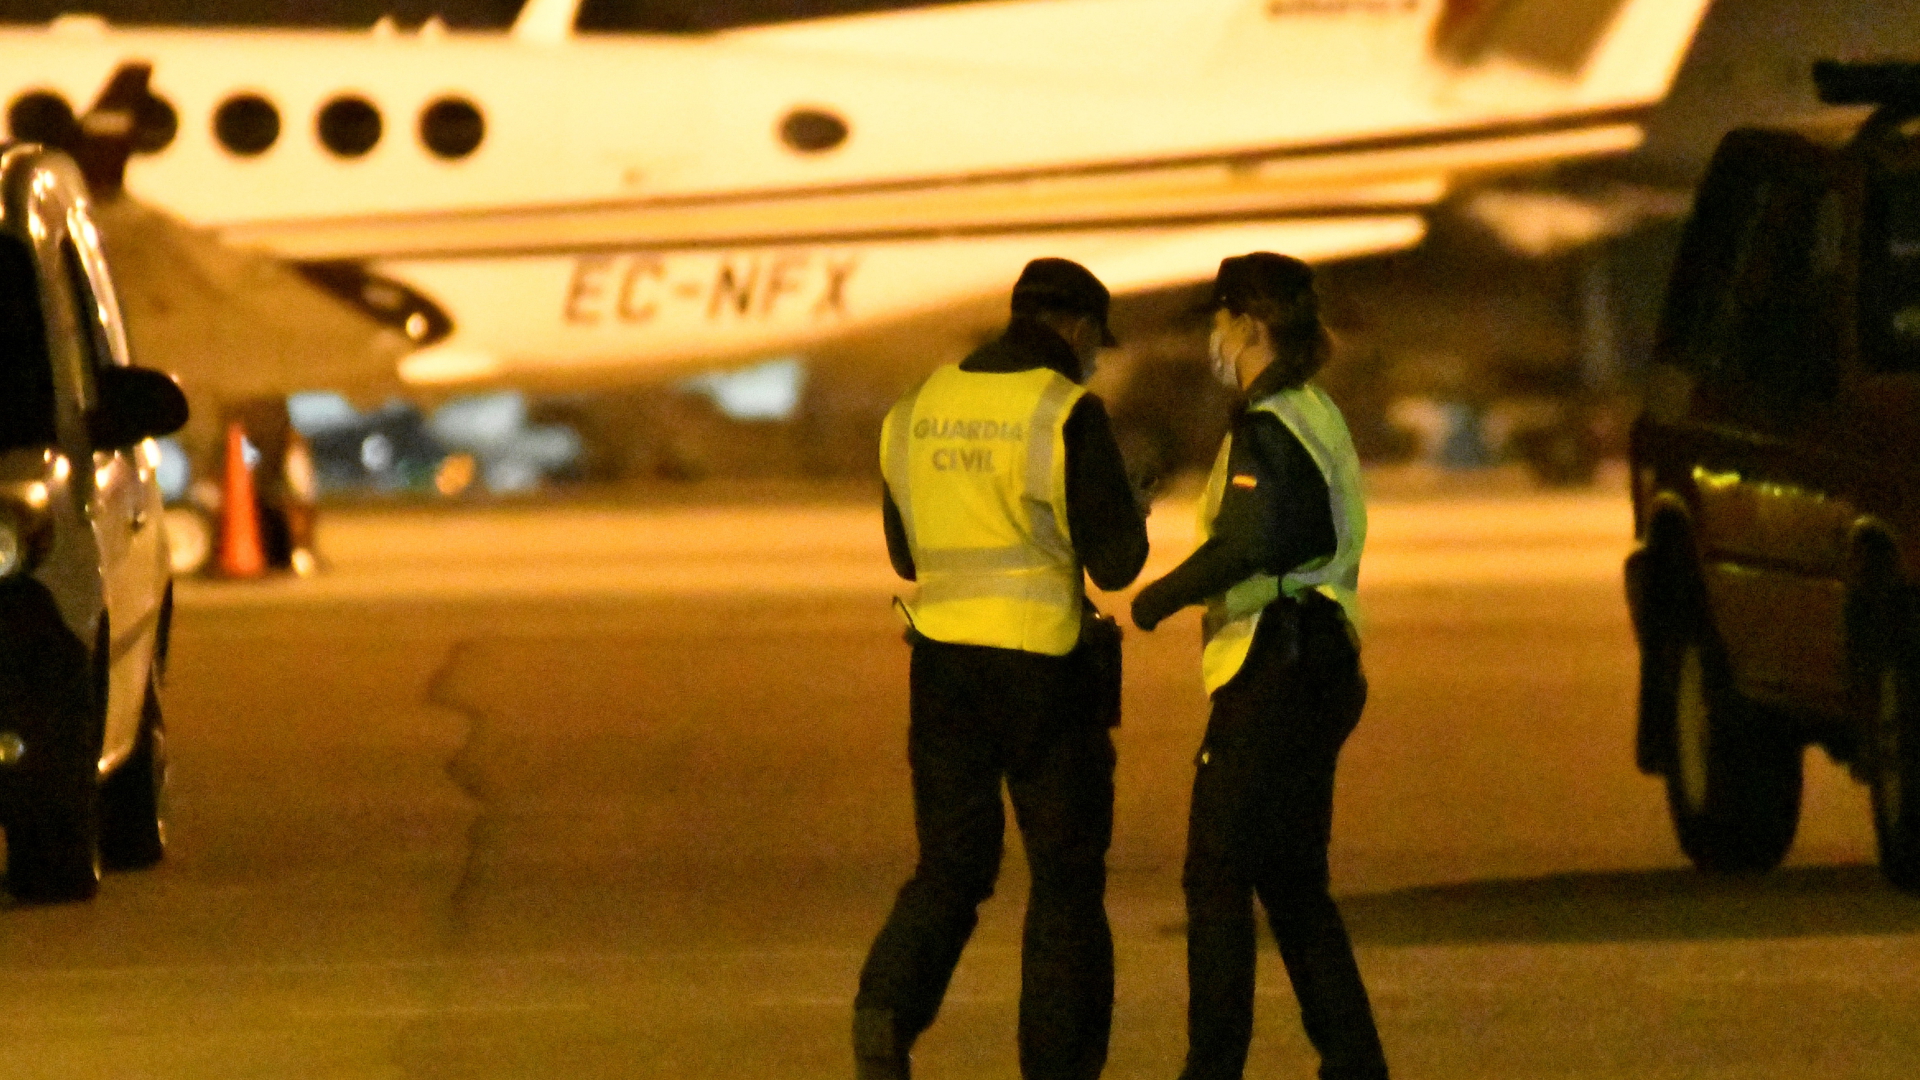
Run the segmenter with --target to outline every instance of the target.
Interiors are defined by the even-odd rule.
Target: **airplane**
[[[264,253],[387,327],[401,348],[316,357],[290,376],[303,388],[365,377],[370,355],[414,386],[630,384],[734,361],[822,349],[879,329],[964,311],[985,319],[1028,257],[1059,254],[1085,262],[1120,295],[1209,279],[1223,254],[1270,248],[1320,262],[1403,249],[1421,241],[1427,213],[1454,190],[1490,176],[1635,148],[1645,113],[1664,96],[1709,0],[975,0],[880,11],[699,34],[579,32],[580,0],[529,0],[508,32],[452,32],[434,19],[409,32],[384,19],[368,31],[119,28],[87,15],[0,29],[0,85],[11,135],[72,145],[103,179],[228,248]]]

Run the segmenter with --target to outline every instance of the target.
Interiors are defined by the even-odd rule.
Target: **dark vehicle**
[[[419,409],[405,402],[393,401],[376,410],[358,414],[337,423],[305,431],[319,488],[324,491],[374,490],[384,492],[430,490],[447,451],[435,439]]]
[[[67,157],[29,145],[0,146],[0,820],[7,834],[7,886],[19,900],[79,900],[95,893],[102,865],[127,868],[151,865],[163,856],[164,735],[156,685],[165,660],[171,600],[154,437],[173,432],[187,419],[186,401],[169,376],[130,365],[114,292],[88,213],[82,176]]]
[[[1920,65],[1822,65],[1815,68],[1824,101],[1877,106],[1858,130],[1829,139],[1789,131],[1741,130],[1726,136],[1699,191],[1669,290],[1646,409],[1633,430],[1631,456],[1638,550],[1629,558],[1626,580],[1643,658],[1637,759],[1641,770],[1666,777],[1670,809],[1683,850],[1702,869],[1739,872],[1768,870],[1784,858],[1799,821],[1804,748],[1816,743],[1870,786],[1882,871],[1898,887],[1920,891]]]

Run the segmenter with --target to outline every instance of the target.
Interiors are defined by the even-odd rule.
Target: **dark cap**
[[[1060,258],[1040,258],[1027,263],[1013,289],[1012,308],[1016,316],[1043,309],[1063,311],[1088,316],[1096,320],[1101,331],[1103,347],[1111,347],[1117,344],[1107,324],[1111,294],[1095,275],[1077,262]]]
[[[1236,314],[1253,314],[1271,323],[1283,322],[1282,313],[1295,309],[1304,298],[1311,307],[1314,275],[1311,267],[1299,259],[1270,252],[1256,252],[1227,258],[1221,262],[1207,307],[1211,310],[1225,308]]]

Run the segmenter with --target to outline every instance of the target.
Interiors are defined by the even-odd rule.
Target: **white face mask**
[[[1208,348],[1212,374],[1218,382],[1229,389],[1236,390],[1241,389],[1237,367],[1238,353],[1231,357],[1227,356],[1224,349],[1221,333],[1217,329],[1210,334]]]

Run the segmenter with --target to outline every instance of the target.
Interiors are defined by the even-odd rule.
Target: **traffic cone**
[[[245,438],[242,424],[233,421],[228,428],[224,478],[220,514],[220,540],[218,568],[222,576],[233,578],[248,578],[264,575],[266,566],[251,469],[245,459]]]

